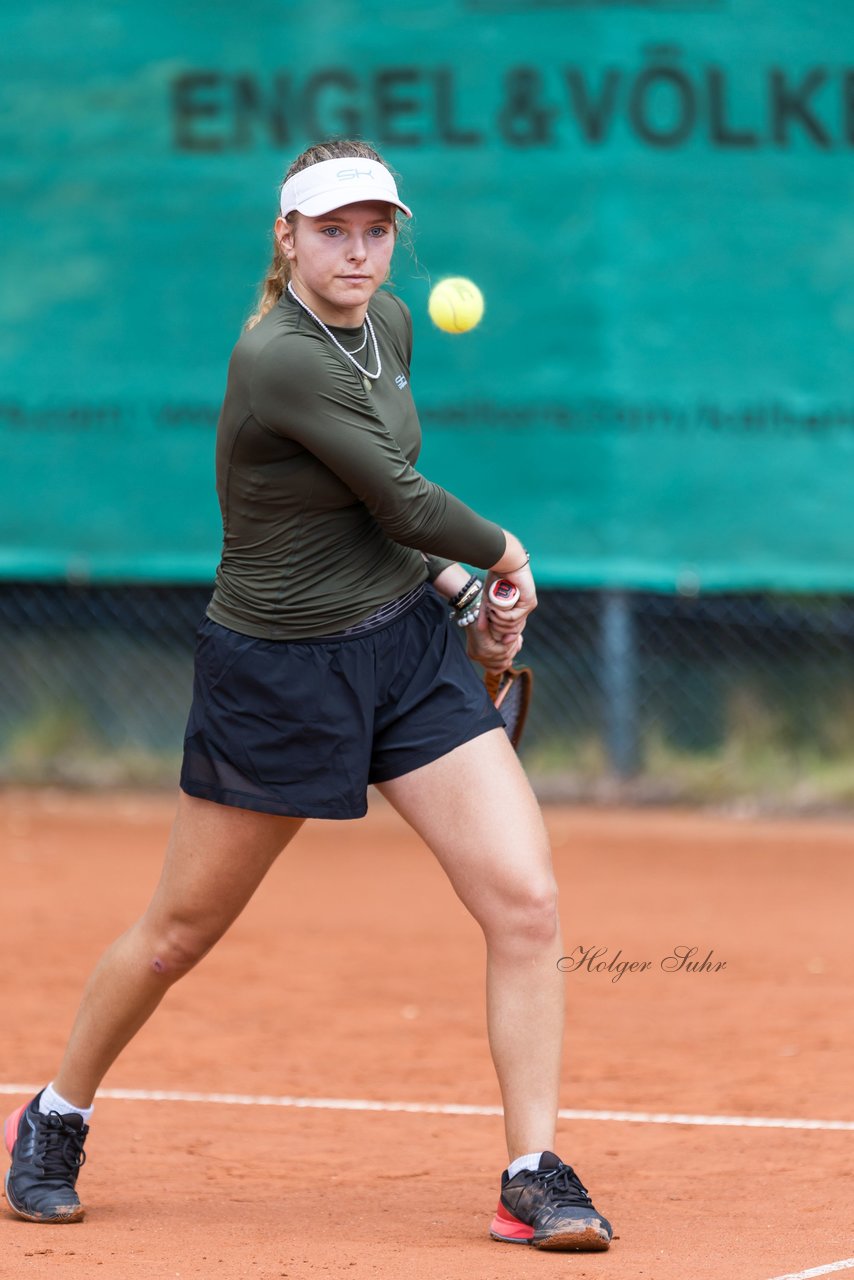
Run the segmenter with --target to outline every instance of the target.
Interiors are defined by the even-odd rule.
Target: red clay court
[[[841,820],[749,820],[676,812],[548,808],[561,896],[566,952],[586,961],[567,975],[568,1033],[558,1151],[577,1168],[618,1237],[605,1255],[546,1254],[488,1240],[504,1152],[497,1093],[484,1035],[481,938],[425,849],[391,810],[377,800],[364,822],[308,824],[221,946],[167,997],[164,1007],[114,1067],[98,1106],[80,1186],[89,1213],[83,1225],[44,1229],[0,1214],[1,1277],[101,1277],[105,1280],[343,1276],[355,1280],[480,1280],[558,1274],[580,1280],[773,1280],[854,1271],[851,969],[854,866],[851,825]],[[3,886],[4,1029],[0,1069],[5,1112],[47,1081],[56,1064],[85,977],[104,946],[140,911],[156,879],[173,807],[172,797],[12,790],[0,797]],[[698,970],[667,972],[661,964],[680,947],[695,947]],[[623,962],[647,964],[616,977]]]

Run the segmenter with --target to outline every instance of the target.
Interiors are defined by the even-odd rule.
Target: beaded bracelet
[[[469,603],[466,609],[462,612],[458,609],[451,609],[448,616],[455,621],[459,627],[467,627],[476,621],[479,615],[480,611],[482,596],[482,584],[479,584],[480,588],[477,593]]]
[[[482,589],[482,583],[480,579],[472,574],[460,590],[449,602],[452,609],[459,611],[466,609],[480,592]]]

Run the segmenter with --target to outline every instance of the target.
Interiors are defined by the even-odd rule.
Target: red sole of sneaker
[[[17,1136],[21,1116],[26,1108],[30,1104],[23,1104],[7,1117],[4,1124],[4,1140],[7,1151],[11,1156]]]
[[[534,1233],[533,1227],[522,1222],[507,1210],[500,1200],[497,1209],[490,1226],[490,1234],[493,1239],[502,1242],[518,1244],[531,1244]]]

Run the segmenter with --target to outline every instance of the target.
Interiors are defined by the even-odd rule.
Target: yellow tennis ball
[[[449,333],[462,333],[472,329],[479,323],[484,312],[484,301],[482,293],[472,281],[462,277],[450,277],[439,282],[431,291],[428,303],[428,311],[433,322],[442,330]]]

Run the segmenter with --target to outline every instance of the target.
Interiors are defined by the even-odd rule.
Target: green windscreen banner
[[[414,312],[415,355],[411,379],[425,434],[421,470],[524,539],[542,583],[633,589],[854,591],[854,6],[798,0],[410,0],[393,6],[373,0],[104,0],[30,1],[0,15],[3,218],[0,314],[0,576],[10,579],[201,581],[212,577],[221,534],[214,488],[214,436],[229,357],[268,266],[279,183],[291,159],[311,141],[339,135],[370,139],[400,176],[400,192],[417,216],[395,253],[394,286]],[[482,324],[460,337],[439,332],[426,314],[430,286],[448,274],[471,277],[487,300]]]

